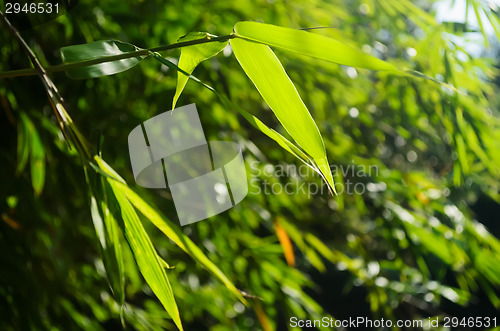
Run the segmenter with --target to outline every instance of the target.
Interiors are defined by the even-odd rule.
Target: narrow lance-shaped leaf
[[[170,239],[178,245],[182,249],[205,267],[225,284],[227,288],[237,296],[246,305],[246,301],[232,282],[227,277],[201,250],[198,246],[177,227],[148,204],[137,194],[127,186],[125,182],[111,167],[96,155],[95,160],[99,166],[99,170],[109,178],[109,183],[113,182],[114,193],[120,191],[141,213],[159,229]]]
[[[268,24],[253,22],[237,22],[234,28],[236,35],[246,39],[287,50],[297,52],[309,56],[336,63],[351,66],[375,70],[383,70],[399,72],[397,68],[391,64],[367,54],[362,51],[334,39],[306,31],[276,26]]]
[[[212,42],[188,46],[182,48],[178,66],[190,75],[196,67],[202,62],[216,55],[227,46],[228,40],[222,41]],[[178,76],[176,90],[173,100],[172,109],[174,109],[177,101],[185,86],[189,78],[190,77],[178,71]],[[205,32],[192,32],[182,37],[177,42],[183,42],[195,40],[208,39],[214,36]]]
[[[218,92],[210,86],[203,82],[193,75],[189,75],[189,78],[212,92],[228,107],[239,112],[251,125],[265,134],[270,138],[276,141],[281,147],[306,164],[314,169],[314,167],[308,162],[309,160],[308,156],[298,147],[276,131],[270,128],[259,119],[234,103],[223,94]],[[173,63],[163,58],[155,52],[153,55],[158,61],[167,66],[187,75],[189,74]]]
[[[104,198],[101,202],[101,208],[104,218],[104,223],[106,227],[108,243],[109,243],[107,248],[113,259],[108,264],[108,269],[113,268],[115,272],[113,279],[113,291],[116,298],[122,309],[119,313],[123,314],[123,310],[125,297],[125,283],[123,255],[120,239],[120,230],[117,221],[110,210],[109,203],[110,203],[109,194],[104,184]]]
[[[60,49],[60,51],[63,62],[68,63],[76,62],[95,59],[111,56],[115,56],[140,50],[139,48],[134,45],[114,40],[106,40],[102,41],[97,41],[86,44],[67,46]],[[139,56],[91,65],[67,70],[66,72],[69,77],[75,79],[85,79],[111,75],[125,71],[137,65],[145,56]]]
[[[322,137],[319,130],[293,84],[275,54],[268,46],[239,38],[231,39],[231,45],[235,55],[246,74],[252,81],[285,129],[303,150],[313,158],[330,189],[334,190],[333,178],[330,170]]]
[[[295,52],[308,56],[339,64],[381,71],[386,71],[406,76],[411,76],[426,79],[447,87],[455,91],[457,88],[417,71],[411,70],[402,70],[389,63],[365,53],[360,50],[345,44],[337,40],[310,32],[267,24],[254,22],[238,22],[234,28],[236,35],[244,39]]]
[[[487,48],[489,47],[488,38],[487,34],[486,34],[484,26],[481,15],[480,14],[478,3],[476,1],[472,1],[472,6],[478,23],[483,36],[485,45]]]
[[[140,220],[135,210],[118,185],[120,183],[113,179],[109,178],[107,180],[115,196],[120,208],[124,226],[125,237],[126,237],[141,273],[153,292],[158,298],[178,328],[183,330],[179,313],[171,285],[168,279],[167,274],[160,261],[151,241]]]
[[[121,309],[120,312],[123,320],[124,294],[124,276],[122,250],[120,242],[118,225],[113,215],[110,211],[108,206],[109,200],[109,195],[112,194],[105,181],[99,175],[97,184],[89,179],[89,174],[85,170],[86,179],[89,186],[90,196],[90,206],[92,219],[100,245],[100,249],[104,265],[109,282],[110,287],[116,300],[120,305]]]

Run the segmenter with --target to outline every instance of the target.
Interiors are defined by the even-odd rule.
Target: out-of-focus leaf
[[[29,158],[30,151],[31,145],[31,133],[33,125],[25,113],[21,111],[20,116],[20,121],[18,121],[18,131],[17,154],[17,160],[16,175],[19,175],[24,169],[26,165]]]
[[[280,224],[280,223],[278,219],[274,222],[274,227],[278,238],[282,248],[288,265],[292,267],[295,266],[295,257],[292,244],[289,236],[287,232]]]
[[[30,159],[31,175],[32,185],[34,190],[37,195],[40,195],[43,189],[45,181],[45,174],[46,170],[45,165],[45,150],[39,135],[35,127],[32,125],[31,140],[31,154]]]
[[[498,19],[496,15],[494,15],[491,11],[483,9],[483,10],[485,14],[488,18],[494,30],[498,40],[500,41],[500,24]]]
[[[283,218],[280,218],[280,225],[285,229],[287,233],[300,250],[304,253],[305,256],[314,267],[319,271],[323,272],[327,269],[314,249],[305,243],[303,235],[298,228]]]
[[[392,6],[396,9],[403,15],[407,15],[419,23],[426,28],[431,28],[435,29],[439,28],[439,25],[434,17],[428,12],[422,9],[409,0],[393,0],[385,2],[387,6]]]
[[[365,68],[375,70],[383,70],[399,72],[396,67],[384,61],[367,54],[355,48],[346,45],[336,40],[320,35],[304,31],[267,24],[254,22],[237,22],[234,28],[236,35],[246,39],[272,46],[281,48],[324,60],[344,65]]]
[[[485,250],[483,251],[478,251],[478,252],[474,260],[476,266],[489,281],[500,287],[500,266],[498,262],[498,257],[495,257],[490,251]]]
[[[487,34],[486,34],[484,26],[479,10],[478,3],[475,1],[471,1],[474,12],[478,23],[482,34],[484,39],[484,42],[486,47],[489,47]]]
[[[212,42],[188,46],[181,49],[181,54],[178,65],[182,69],[190,75],[196,67],[202,62],[216,55],[227,46],[228,40],[222,41]],[[190,76],[188,76],[179,71],[178,72],[176,91],[173,100],[172,109],[174,109],[177,101],[185,86]],[[182,42],[204,39],[209,39],[214,36],[204,32],[192,32],[181,38],[177,41]]]
[[[269,320],[268,316],[267,316],[262,308],[261,304],[258,302],[257,301],[254,305],[254,308],[258,319],[264,331],[271,331],[274,329],[273,328]]]
[[[93,42],[86,44],[67,46],[60,49],[61,57],[64,63],[69,63],[95,59],[111,56],[119,55],[140,50],[139,48],[134,45],[115,40],[104,40]],[[136,57],[101,63],[84,67],[69,69],[66,72],[69,77],[75,79],[84,79],[116,74],[127,70],[138,64],[145,56]]]
[[[100,170],[104,172],[113,183],[114,187],[114,191],[118,190],[149,220],[169,238],[174,242],[182,249],[200,263],[224,283],[226,287],[238,297],[240,301],[246,304],[246,300],[244,298],[232,282],[227,277],[201,250],[198,246],[177,227],[148,204],[136,193],[129,188],[121,177],[105,162],[100,157],[96,156],[95,159],[99,166]]]
[[[107,180],[119,205],[124,225],[125,235],[129,244],[141,273],[176,325],[181,331],[183,329],[178,309],[174,296],[172,288],[168,279],[167,274],[160,261],[152,243],[139,218],[134,208],[119,186],[121,183],[109,177]]]
[[[467,152],[463,136],[457,133],[455,137],[456,149],[461,170],[464,175],[467,175],[469,172],[469,164],[467,154]]]
[[[319,130],[293,84],[276,56],[268,46],[238,38],[231,39],[231,45],[235,55],[246,74],[251,80],[283,126],[300,147],[314,159],[328,186],[334,191],[333,178],[329,167],[324,144]]]

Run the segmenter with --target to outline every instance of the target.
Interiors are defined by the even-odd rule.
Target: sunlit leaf
[[[182,69],[190,75],[196,67],[202,62],[216,55],[227,46],[228,40],[222,41],[212,42],[188,46],[181,49],[181,54],[178,65]],[[189,78],[190,77],[180,72],[178,72],[176,91],[173,100],[172,109],[174,109],[177,101],[185,86]],[[182,42],[204,39],[209,39],[214,36],[204,32],[192,32],[181,38],[177,41]]]
[[[175,225],[165,217],[158,212],[146,202],[136,193],[128,187],[122,178],[106,163],[100,158],[96,156],[95,159],[98,164],[100,169],[109,177],[110,181],[114,181],[114,191],[119,190],[141,213],[159,229],[170,239],[178,245],[182,249],[200,263],[224,283],[226,287],[238,297],[242,302],[246,304],[246,300],[244,298],[235,286],[219,268],[202,252],[200,248]]]
[[[124,223],[125,236],[133,253],[140,271],[146,281],[171,317],[178,328],[183,330],[177,305],[174,297],[172,288],[168,279],[167,274],[160,261],[151,241],[140,220],[134,208],[119,186],[121,184],[112,178],[107,180],[112,189],[120,208],[122,219]]]
[[[97,41],[86,44],[67,46],[60,49],[61,57],[64,63],[68,63],[96,59],[111,56],[116,56],[140,50],[134,45],[115,40],[105,40],[101,41]],[[96,64],[67,70],[66,72],[68,76],[74,79],[84,79],[116,74],[127,70],[138,64],[145,56],[139,56]]]
[[[324,145],[320,132],[292,82],[286,73],[279,60],[268,46],[244,40],[239,38],[231,39],[231,45],[235,55],[247,75],[252,81],[285,129],[301,148],[315,160],[329,187],[333,190],[334,186],[331,172],[329,168]]]
[[[189,74],[189,78],[212,92],[227,106],[231,109],[235,110],[241,114],[249,123],[275,141],[284,149],[309,166],[312,166],[308,161],[308,156],[298,147],[273,129],[270,128],[259,119],[231,101],[224,95],[220,93],[194,76]],[[187,75],[188,73],[181,69],[173,63],[163,58],[156,53],[152,55],[159,61],[167,66]]]
[[[246,39],[295,52],[339,64],[376,70],[385,70],[398,72],[399,70],[391,64],[365,53],[360,50],[344,44],[334,39],[310,32],[267,24],[254,22],[237,22],[234,28],[236,35]],[[234,44],[232,39],[231,44]]]

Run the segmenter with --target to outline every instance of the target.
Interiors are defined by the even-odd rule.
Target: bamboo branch
[[[133,52],[129,52],[117,55],[108,56],[95,59],[81,61],[51,66],[43,68],[46,73],[60,72],[73,69],[108,62],[116,61],[124,59],[149,55],[151,53],[175,49],[183,47],[212,42],[225,41],[236,37],[233,33],[229,35],[214,37],[206,37],[201,39],[175,43],[168,45],[164,45],[147,49],[141,49]],[[0,72],[0,79],[5,78],[36,75],[38,70],[36,69],[24,69]]]

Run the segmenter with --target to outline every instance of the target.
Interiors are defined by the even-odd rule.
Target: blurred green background
[[[437,22],[434,1],[317,0],[297,1],[275,0],[209,1],[187,0],[179,1],[82,1],[65,15],[20,33],[45,65],[60,63],[60,47],[113,38],[145,48],[169,44],[191,31],[205,31],[218,35],[230,34],[236,21],[250,20],[294,28],[329,27],[312,31],[341,41],[407,70],[416,70],[455,87],[459,92],[428,80],[342,66],[286,52],[275,50],[321,131],[337,185],[346,184],[338,196],[299,190],[300,186],[322,185],[318,175],[294,176],[276,171],[299,162],[221,102],[214,94],[190,80],[177,105],[196,104],[208,140],[231,140],[243,145],[251,193],[235,208],[209,219],[181,228],[240,289],[254,296],[246,308],[222,284],[148,222],[143,222],[158,252],[174,269],[167,270],[185,330],[257,330],[289,329],[289,317],[313,319],[328,316],[338,319],[361,316],[390,319],[422,319],[437,316],[499,316],[500,304],[500,163],[499,83],[496,32],[500,31],[496,4],[475,0],[467,1],[470,21],[479,13],[479,24]],[[89,207],[89,193],[80,158],[64,141],[38,76],[0,79],[0,174],[0,329],[5,330],[121,330],[120,309],[109,288]],[[175,207],[168,190],[146,190],[135,185],[129,161],[127,136],[139,123],[170,109],[178,73],[148,58],[129,71],[111,76],[86,80],[73,80],[59,72],[51,76],[67,103],[69,113],[95,152],[99,134],[103,137],[102,157],[145,199],[177,223]],[[228,48],[196,69],[193,74],[272,127],[286,135]],[[139,273],[128,247],[124,243],[125,279],[124,325],[131,330],[175,330],[174,324]],[[0,26],[0,72],[31,67],[29,61],[5,26]],[[287,185],[294,193],[264,191],[264,185]],[[27,157],[21,146],[29,131],[32,138],[32,153]],[[161,52],[168,60],[177,61],[180,50]],[[18,155],[30,158],[23,168]]]

